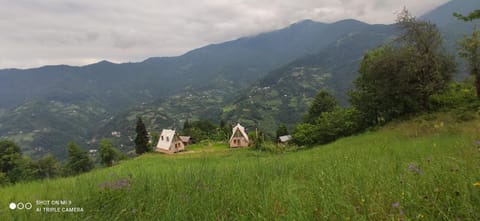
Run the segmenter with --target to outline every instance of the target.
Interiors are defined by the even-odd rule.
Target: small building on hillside
[[[170,154],[176,153],[184,150],[186,148],[185,147],[182,141],[174,130],[167,129],[163,129],[159,137],[159,139],[155,149],[156,152],[160,152]]]
[[[284,144],[288,144],[292,139],[292,136],[290,135],[283,135],[285,136],[280,136],[278,139],[278,143]]]
[[[179,136],[180,139],[184,145],[185,146],[193,144],[194,142],[193,138],[189,136]]]
[[[232,134],[229,141],[229,144],[231,148],[244,147],[248,147],[249,145],[249,140],[248,136],[245,131],[245,128],[239,124],[237,122],[237,124],[232,130]]]

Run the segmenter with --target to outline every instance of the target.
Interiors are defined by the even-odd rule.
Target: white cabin
[[[182,151],[185,149],[184,145],[179,137],[174,130],[167,129],[163,129],[159,137],[159,139],[155,149],[156,152],[160,152],[170,154],[176,153]]]

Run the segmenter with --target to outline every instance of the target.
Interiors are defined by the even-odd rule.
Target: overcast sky
[[[135,62],[144,60],[149,57],[180,55],[190,50],[212,43],[217,43],[284,27],[301,20],[308,19],[323,22],[332,22],[347,18],[352,18],[371,23],[392,23],[395,18],[395,13],[405,6],[415,15],[420,15],[448,1],[449,0],[206,0],[202,1],[198,0],[0,0],[0,68],[23,68],[54,64],[84,65],[104,60],[115,62]]]

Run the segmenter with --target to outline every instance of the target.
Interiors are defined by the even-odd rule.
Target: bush
[[[292,135],[295,143],[299,145],[303,145],[324,144],[335,140],[341,137],[352,135],[362,130],[361,118],[359,112],[352,108],[337,108],[330,112],[324,112],[315,120],[314,124],[305,123],[297,125]]]
[[[475,93],[475,88],[468,83],[459,83],[455,82],[448,85],[447,89],[441,93],[434,95],[430,97],[430,101],[431,109],[436,110],[448,110],[455,109],[472,110],[476,111],[480,107],[480,103],[477,98]]]
[[[309,123],[301,123],[296,126],[292,134],[293,140],[293,142],[299,145],[312,145],[316,143],[316,140],[317,126]]]
[[[5,186],[9,184],[10,184],[10,180],[6,173],[0,172],[0,187]]]

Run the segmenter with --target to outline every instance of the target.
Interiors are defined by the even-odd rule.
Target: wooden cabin
[[[284,144],[288,144],[292,139],[292,136],[290,135],[283,135],[285,136],[280,136],[278,139],[278,143]]]
[[[160,152],[170,154],[176,153],[185,150],[185,147],[182,141],[174,130],[167,129],[163,129],[161,133],[157,144],[155,149],[153,149],[157,152]]]
[[[194,143],[193,138],[189,136],[179,136],[180,139],[184,145],[185,146],[190,145]]]
[[[229,144],[231,148],[244,147],[248,147],[249,145],[249,140],[248,136],[245,131],[245,128],[239,124],[237,124],[232,130],[232,134],[230,140],[229,139]]]

